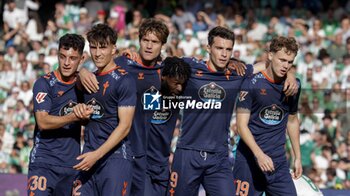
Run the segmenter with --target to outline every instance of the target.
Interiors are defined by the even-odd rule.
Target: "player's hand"
[[[83,154],[77,157],[77,160],[81,160],[81,162],[73,167],[74,169],[83,171],[87,171],[91,169],[94,165],[100,158],[99,154],[95,151],[91,151]]]
[[[264,153],[261,153],[263,154],[257,156],[256,159],[257,157],[257,162],[260,168],[263,172],[273,172],[275,170],[274,165],[272,160],[269,156]]]
[[[283,90],[286,96],[292,96],[296,94],[297,94],[299,87],[299,85],[294,75],[290,74],[288,74],[284,85],[284,89]]]
[[[138,52],[131,51],[130,49],[126,49],[124,50],[120,53],[124,56],[125,56],[134,61],[137,61],[140,57]]]
[[[92,106],[80,103],[73,107],[73,112],[76,116],[78,118],[82,120],[84,120],[89,119],[91,114],[93,113],[93,109]]]
[[[301,160],[299,159],[295,159],[294,164],[294,170],[291,174],[293,179],[297,179],[301,177],[302,175],[302,167]]]
[[[244,75],[247,68],[246,67],[245,63],[244,63],[241,61],[237,59],[231,58],[229,62],[228,67],[231,69],[236,70],[237,74],[241,76],[243,76]]]
[[[88,93],[96,93],[99,89],[99,85],[98,87],[99,82],[97,80],[95,75],[87,70],[83,68],[82,68],[79,73],[79,78],[81,83]]]

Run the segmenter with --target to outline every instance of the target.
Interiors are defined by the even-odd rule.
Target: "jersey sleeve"
[[[136,89],[136,85],[134,79],[130,76],[132,75],[126,74],[128,75],[124,75],[119,86],[118,91],[118,107],[134,107],[136,106],[137,96]]]
[[[251,78],[245,78],[243,82],[242,83],[241,89],[238,96],[237,107],[237,109],[242,109],[251,110],[252,106],[252,102],[253,92],[251,88]]]
[[[33,98],[34,108],[34,112],[43,111],[47,112],[49,113],[51,109],[52,103],[52,98],[49,83],[43,78],[39,78],[35,83],[33,87]]]
[[[252,76],[253,74],[254,69],[252,64],[246,64],[246,69],[247,67],[244,77],[245,78]]]
[[[298,109],[298,103],[301,91],[301,84],[299,79],[297,79],[297,81],[299,85],[298,91],[296,95],[292,96],[291,97],[289,100],[289,112],[290,110],[289,114],[293,114],[292,115],[296,113],[297,113]]]

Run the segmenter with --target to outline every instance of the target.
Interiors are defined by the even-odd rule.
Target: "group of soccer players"
[[[93,74],[82,68],[78,77],[77,68],[84,60],[83,52],[84,40],[80,35],[68,34],[59,39],[59,69],[38,79],[34,86],[34,109],[37,125],[35,131],[35,144],[31,153],[28,180],[28,195],[151,195],[197,195],[201,183],[208,195],[255,195],[264,191],[270,195],[296,195],[284,150],[286,128],[291,139],[294,153],[294,178],[299,178],[302,174],[300,157],[298,120],[296,114],[300,86],[293,76],[289,73],[291,84],[286,81],[286,76],[298,51],[298,46],[293,38],[278,37],[274,39],[268,52],[268,62],[254,65],[247,65],[243,75],[238,74],[233,65],[236,61],[231,60],[235,37],[232,31],[223,27],[215,27],[208,33],[208,45],[209,61],[192,58],[167,57],[164,61],[160,57],[161,50],[169,35],[168,27],[160,21],[153,19],[145,19],[139,30],[140,49],[136,55],[130,53],[116,57],[116,33],[105,24],[97,24],[87,34],[91,57],[97,69]],[[166,96],[180,95],[191,99],[199,107],[182,109],[181,114],[179,108],[162,109],[154,111],[143,110],[143,94],[150,91]],[[238,130],[242,138],[239,143],[234,172],[228,158],[228,142],[230,121],[236,101],[238,108],[237,112]],[[181,118],[180,135],[170,170],[168,164],[171,140],[178,116]],[[84,146],[80,154],[80,130],[84,126]],[[199,106],[209,102],[217,106],[204,109]],[[172,100],[176,102],[184,102],[187,100]],[[288,93],[284,88],[289,85]]]

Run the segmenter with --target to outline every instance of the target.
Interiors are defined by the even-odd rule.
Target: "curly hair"
[[[83,54],[83,50],[85,45],[85,40],[81,35],[75,34],[68,34],[70,33],[66,34],[59,39],[59,49],[64,48],[62,49],[68,50],[69,48],[73,48],[73,49],[78,51],[81,56]]]
[[[269,52],[271,52],[275,53],[285,48],[285,52],[288,53],[292,53],[296,55],[298,51],[299,47],[295,39],[296,38],[291,37],[287,37],[280,36],[273,38],[270,45],[269,50]]]

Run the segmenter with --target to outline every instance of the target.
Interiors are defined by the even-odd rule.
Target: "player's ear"
[[[113,55],[116,55],[117,53],[117,47],[114,43],[113,48]]]
[[[273,53],[272,52],[268,52],[268,56],[267,56],[269,61],[273,60],[272,59]]]
[[[206,49],[209,55],[210,53],[211,55],[211,49],[210,51],[211,48],[209,44],[207,45],[207,49]]]

